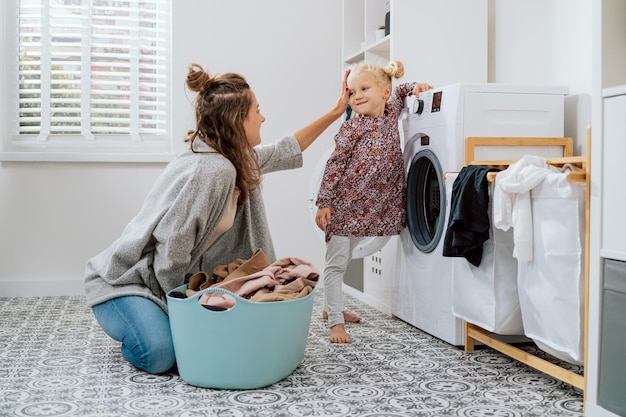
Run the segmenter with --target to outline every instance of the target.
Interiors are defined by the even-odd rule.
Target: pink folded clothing
[[[209,286],[213,288],[222,288],[249,300],[259,302],[278,301],[299,298],[308,295],[317,284],[319,277],[319,272],[315,266],[304,260],[293,257],[281,259],[255,272],[246,275],[230,274],[220,282]],[[232,308],[235,300],[227,300],[233,297],[223,297],[224,293],[204,293],[200,298],[199,302],[204,305],[214,307],[215,310]],[[258,251],[254,254],[259,258]],[[195,289],[189,289],[195,293]]]
[[[211,310],[218,311],[223,311],[232,308],[236,303],[235,299],[231,296],[227,294],[216,292],[210,292],[202,295],[199,300],[200,304],[206,308]]]

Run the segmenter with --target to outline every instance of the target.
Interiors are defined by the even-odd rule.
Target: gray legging
[[[342,285],[345,273],[349,264],[352,259],[352,253],[354,249],[365,237],[332,236],[326,245],[326,249],[324,275],[324,297],[325,309],[328,314],[328,322],[330,326],[344,323],[342,300]]]

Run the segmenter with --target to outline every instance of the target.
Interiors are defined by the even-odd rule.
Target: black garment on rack
[[[487,172],[499,171],[498,169],[471,165],[462,168],[454,182],[451,195],[450,214],[443,247],[443,256],[450,257],[465,257],[473,266],[479,266],[482,258],[483,243],[488,240],[491,226],[488,209],[489,205],[488,184],[486,178]]]

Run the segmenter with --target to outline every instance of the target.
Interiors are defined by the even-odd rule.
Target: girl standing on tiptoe
[[[347,82],[350,94],[349,103],[353,113],[359,114],[343,123],[335,138],[335,149],[327,162],[316,203],[318,209],[315,220],[318,227],[325,232],[326,248],[324,276],[325,311],[331,329],[330,338],[331,343],[351,343],[352,340],[345,330],[345,322],[359,322],[359,317],[342,311],[342,282],[354,248],[366,237],[398,235],[405,224],[405,175],[398,126],[398,120],[406,96],[431,89],[432,85],[425,83],[403,83],[392,90],[392,79],[404,76],[404,65],[398,61],[393,61],[385,66],[364,62],[351,65]]]

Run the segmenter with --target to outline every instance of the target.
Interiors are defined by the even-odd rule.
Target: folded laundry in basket
[[[448,227],[444,239],[443,256],[450,257],[464,257],[475,266],[479,266],[482,258],[483,250],[483,243],[489,239],[490,223],[488,211],[489,205],[489,197],[486,176],[488,172],[497,171],[499,169],[470,165],[462,168],[454,182],[451,197]]]
[[[224,281],[252,274],[266,268],[270,263],[269,259],[262,249],[258,248],[249,260],[237,259],[225,265],[219,265],[214,268],[211,276],[203,271],[198,272],[190,277],[186,294],[189,296],[195,294],[197,291],[205,289]]]
[[[282,301],[291,300],[303,297],[309,294],[313,289],[311,285],[306,285],[299,292],[285,289],[259,294],[254,297],[252,301],[261,302]],[[227,294],[214,292],[210,292],[202,295],[199,300],[199,303],[206,308],[217,311],[222,311],[234,307],[236,300]]]
[[[299,295],[307,286],[314,287],[319,277],[319,273],[316,267],[307,261],[297,258],[292,257],[280,259],[261,270],[252,274],[227,280],[226,280],[212,287],[223,288],[252,301],[268,301],[271,297],[264,296],[271,293],[281,293],[283,299],[286,294]]]
[[[244,276],[257,272],[267,267],[270,263],[269,259],[262,249],[258,248],[248,260],[237,259],[226,265],[219,265],[214,268],[212,272],[214,279],[217,283]]]
[[[266,255],[259,248],[250,260],[242,262],[236,261],[237,267],[233,268],[234,265],[218,267],[222,274],[226,273],[225,278],[214,284],[215,279],[204,272],[198,272],[190,278],[186,295],[191,295],[202,289],[210,288],[222,288],[252,301],[261,302],[290,300],[308,295],[316,285],[319,278],[319,272],[315,266],[304,260],[295,257],[283,258],[271,264],[265,261]],[[234,302],[233,298],[220,293],[211,292],[201,295],[199,302],[205,306],[228,308],[232,307]],[[269,264],[262,268],[263,264]]]

